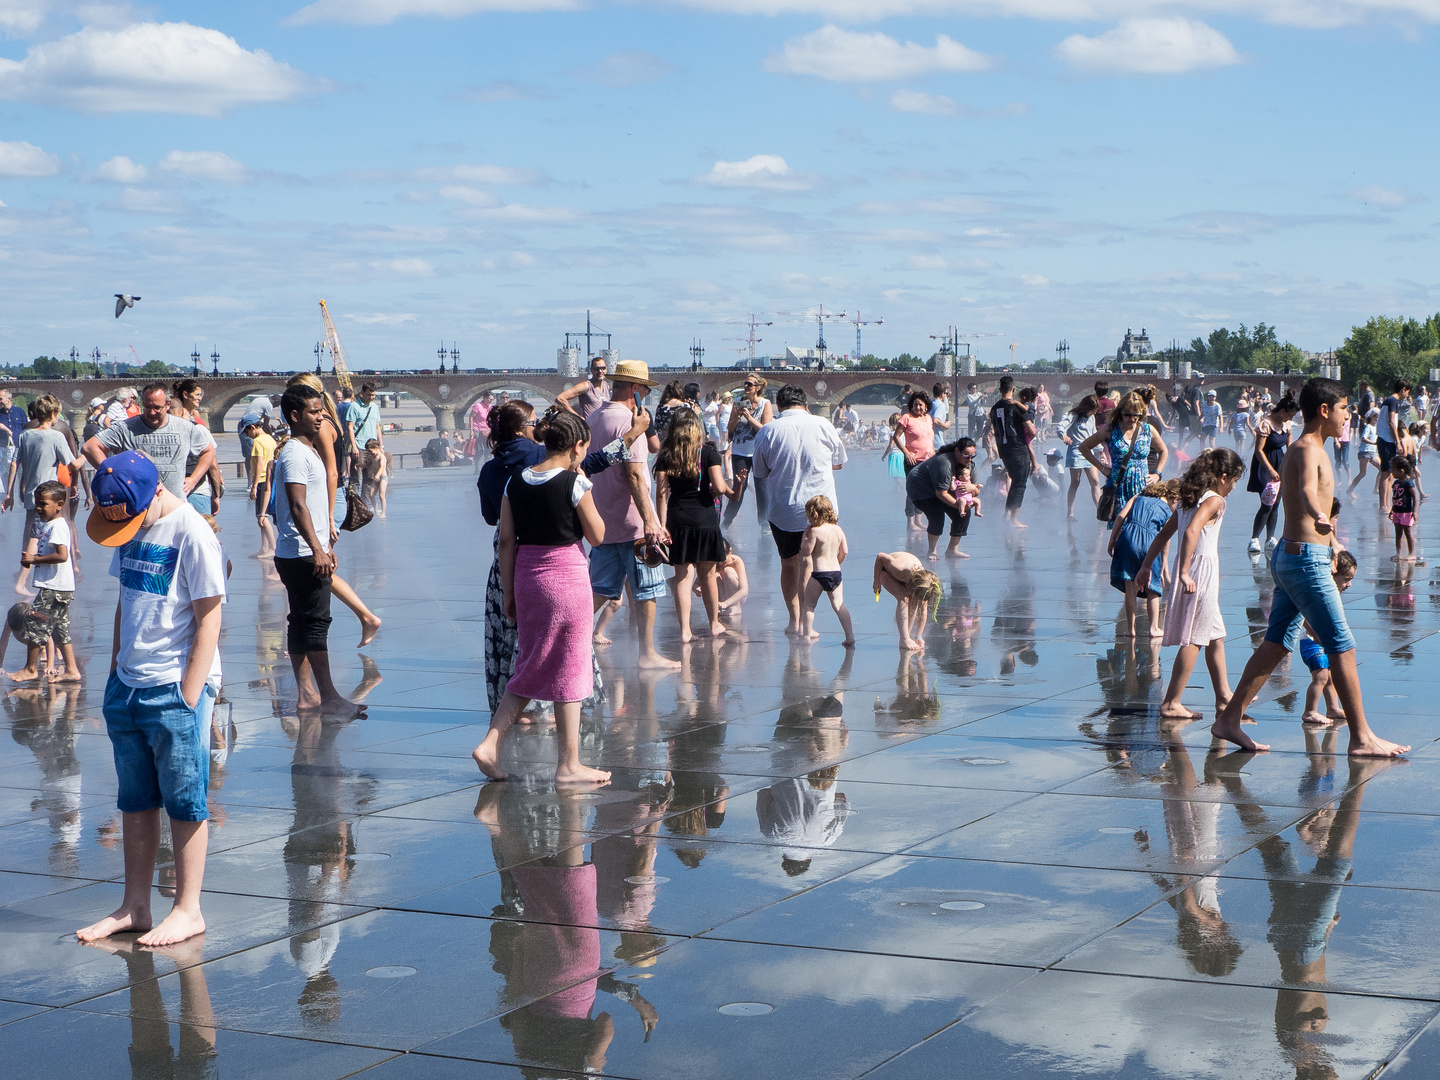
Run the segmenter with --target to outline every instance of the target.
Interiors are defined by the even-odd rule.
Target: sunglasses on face
[[[534,419],[531,419],[523,422],[522,427],[535,427],[538,421]]]

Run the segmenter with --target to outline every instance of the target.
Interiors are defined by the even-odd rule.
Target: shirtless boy
[[[814,629],[814,613],[822,592],[827,595],[845,633],[843,644],[849,648],[856,643],[850,614],[844,603],[841,565],[848,554],[848,545],[832,502],[824,496],[816,496],[806,502],[805,511],[809,525],[803,536],[800,549],[802,602],[801,637],[813,641],[821,636]]]
[[[1308,622],[1326,655],[1332,679],[1349,726],[1349,755],[1371,757],[1398,757],[1411,749],[1377,737],[1366,722],[1354,654],[1355,646],[1332,573],[1332,548],[1335,542],[1331,511],[1335,480],[1325,448],[1326,439],[1337,437],[1347,418],[1347,389],[1338,381],[1318,378],[1307,381],[1299,396],[1305,431],[1286,453],[1281,472],[1281,493],[1285,512],[1283,538],[1270,560],[1275,593],[1266,637],[1249,660],[1234,694],[1211,727],[1212,735],[1253,751],[1268,751],[1268,745],[1258,744],[1241,730],[1241,717],[1279,661],[1298,645],[1302,621]]]

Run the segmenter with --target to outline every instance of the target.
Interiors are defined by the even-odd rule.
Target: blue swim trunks
[[[1328,659],[1322,647],[1316,642],[1307,636],[1300,641],[1299,648],[1301,657],[1307,668],[1313,672],[1319,670],[1328,670],[1329,666]]]

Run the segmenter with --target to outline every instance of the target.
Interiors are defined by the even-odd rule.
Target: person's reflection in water
[[[1276,1039],[1299,1080],[1334,1080],[1339,1075],[1328,1047],[1348,1041],[1327,1031],[1330,1019],[1323,987],[1327,984],[1326,955],[1331,932],[1340,920],[1338,909],[1344,883],[1351,877],[1355,841],[1360,821],[1365,782],[1378,771],[1393,766],[1391,762],[1356,758],[1348,760],[1348,789],[1337,806],[1321,809],[1295,825],[1295,833],[1315,860],[1308,871],[1302,869],[1293,845],[1269,828],[1264,811],[1247,798],[1235,807],[1250,830],[1270,834],[1258,846],[1267,877],[1272,907],[1267,938],[1275,950],[1284,987],[1277,991],[1275,1014]],[[1307,771],[1298,785],[1302,796],[1320,791],[1334,767],[1332,759],[1308,756]],[[1238,771],[1253,755],[1238,751],[1218,758],[1227,771],[1216,770],[1233,797],[1245,792]]]
[[[840,766],[834,765],[811,772],[803,779],[783,779],[758,792],[756,805],[760,831],[767,840],[782,847],[781,865],[787,875],[796,876],[809,870],[814,857],[837,842],[843,832],[845,822],[851,812],[846,796],[835,788]]]
[[[1024,559],[1024,550],[1021,546],[1012,560],[1012,568],[996,606],[996,614],[993,621],[991,637],[1001,654],[999,675],[1003,678],[1011,676],[1016,672],[1016,659],[1028,666],[1036,666],[1039,660],[1036,648],[1036,621],[1033,608],[1034,596],[1034,585]]]
[[[197,1080],[219,1077],[217,1032],[202,960],[203,934],[172,946],[152,948],[137,945],[133,938],[113,936],[84,944],[123,957],[128,969],[131,1039],[129,1050],[131,1080]],[[170,1029],[155,962],[156,954],[175,962],[180,993],[178,1047],[172,1047]]]
[[[283,852],[286,871],[291,927],[310,926],[326,921],[325,903],[345,901],[356,865],[353,859],[357,849],[351,820],[372,801],[378,784],[371,778],[353,774],[342,765],[335,742],[343,727],[312,716],[286,719],[294,728],[296,742],[291,769],[292,823]],[[339,923],[332,922],[291,936],[289,943],[292,960],[307,979],[297,1002],[304,1024],[313,1027],[334,1023],[340,1016],[340,990],[328,967],[340,943]]]
[[[888,705],[877,695],[874,707],[878,719],[893,718],[902,730],[908,730],[912,725],[933,723],[941,716],[941,705],[938,692],[929,686],[925,656],[914,653],[902,653],[899,659],[896,675],[897,694]]]
[[[972,597],[965,579],[956,573],[952,575],[948,589],[938,605],[936,617],[927,627],[925,655],[933,660],[939,672],[962,678],[974,678],[978,667],[974,654],[975,643],[980,631],[982,608]]]
[[[40,687],[20,687],[12,690],[4,696],[4,711],[9,720],[12,740],[32,751],[41,774],[40,796],[31,803],[31,810],[44,810],[52,837],[49,860],[52,871],[68,876],[79,872],[78,847],[82,832],[81,766],[77,755],[75,724],[81,690],[52,688],[49,697]]]
[[[519,924],[500,919],[492,924],[491,950],[495,968],[506,980],[505,1000],[532,1002],[499,1018],[511,1034],[518,1057],[547,1067],[585,1073],[601,1072],[615,1028],[609,1012],[594,1013],[598,989],[631,1005],[639,1015],[647,1039],[660,1020],[656,1011],[635,985],[600,972],[602,960],[595,864],[586,860],[583,843],[554,850],[557,840],[581,836],[585,803],[579,792],[555,791],[546,801],[550,828],[534,828],[512,823],[524,820],[523,795],[497,789],[515,789],[515,785],[485,785],[475,815],[489,828],[499,865],[504,865],[516,891],[510,906],[527,920]],[[551,1073],[522,1069],[525,1076],[547,1076]],[[531,854],[529,861],[512,861]]]

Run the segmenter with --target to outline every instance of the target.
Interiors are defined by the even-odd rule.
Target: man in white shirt
[[[274,563],[289,596],[288,647],[299,692],[298,710],[347,719],[362,715],[362,709],[339,694],[332,681],[328,651],[328,631],[330,624],[331,577],[337,567],[332,545],[325,465],[314,448],[325,413],[323,397],[312,388],[299,383],[285,391],[280,410],[292,433],[276,458],[274,474],[277,536]]]
[[[978,389],[978,384],[971,382],[967,387],[967,392],[964,402],[967,414],[968,430],[968,436],[979,444],[983,434],[986,418],[986,410],[983,397]]]
[[[800,547],[808,523],[804,505],[812,498],[821,494],[837,505],[833,472],[842,468],[848,456],[838,432],[826,419],[810,414],[806,394],[799,386],[785,385],[776,397],[777,416],[754,436],[753,468],[756,478],[767,479],[769,496],[767,517],[781,560],[781,586],[789,618],[786,633],[799,634],[801,626]]]

